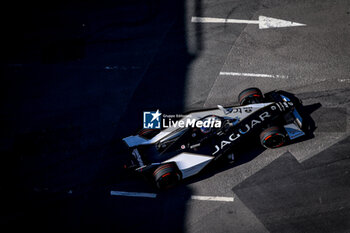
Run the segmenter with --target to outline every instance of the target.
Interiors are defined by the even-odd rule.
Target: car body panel
[[[175,162],[178,168],[182,173],[182,178],[186,178],[193,175],[198,173],[201,170],[211,161],[216,157],[212,156],[209,156],[203,155],[184,152],[174,157],[163,162],[164,163]]]

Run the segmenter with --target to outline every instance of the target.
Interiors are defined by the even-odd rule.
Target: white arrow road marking
[[[220,72],[220,75],[233,76],[238,76],[253,77],[257,77],[270,78],[274,78],[286,79],[290,78],[286,75],[279,75],[263,74],[247,73],[230,72]]]
[[[202,17],[192,17],[191,22],[196,23],[229,23],[246,24],[259,24],[259,20],[249,20],[231,19],[220,18]]]
[[[118,196],[137,197],[156,198],[158,194],[154,193],[150,193],[134,192],[116,191],[110,191],[110,195],[114,196]],[[230,197],[212,196],[203,196],[193,195],[189,198],[193,200],[212,201],[233,202],[234,201],[234,197]]]
[[[247,24],[258,24],[260,29],[276,28],[287,27],[302,26],[306,26],[306,24],[297,23],[295,22],[278,19],[264,16],[259,16],[259,20],[251,20],[231,19],[220,18],[202,17],[192,17],[191,22],[196,23],[226,23]]]
[[[295,22],[278,19],[269,17],[261,16],[259,16],[259,29],[277,28],[284,27],[304,26],[306,26],[306,24],[297,23]]]

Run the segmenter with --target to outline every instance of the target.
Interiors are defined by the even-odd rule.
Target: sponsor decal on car
[[[224,140],[220,142],[220,145],[215,145],[215,151],[211,154],[214,155],[227,146],[236,140],[242,135],[246,134],[247,133],[257,125],[262,123],[265,119],[271,117],[271,115],[267,111],[260,114],[258,119],[253,119],[248,125],[248,123],[244,125],[244,127],[239,128],[238,133],[232,133],[228,138],[228,140]]]

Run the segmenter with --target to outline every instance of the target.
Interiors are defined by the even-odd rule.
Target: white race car
[[[143,129],[136,135],[130,136],[123,139],[130,151],[131,156],[129,168],[144,175],[154,182],[158,188],[165,188],[173,186],[181,180],[196,174],[209,164],[222,158],[232,162],[236,151],[243,146],[250,146],[252,140],[259,140],[262,145],[267,148],[276,148],[284,145],[290,141],[305,135],[303,127],[303,120],[299,113],[301,106],[301,101],[292,95],[288,97],[286,93],[281,91],[274,91],[264,94],[257,88],[248,88],[240,93],[238,99],[241,106],[233,106],[225,107],[218,105],[217,109],[207,109],[188,113],[180,120],[194,123],[198,121],[203,122],[187,127],[172,126],[163,130],[149,129]],[[208,121],[214,122],[218,127],[203,123]]]

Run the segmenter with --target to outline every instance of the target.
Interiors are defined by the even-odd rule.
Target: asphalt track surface
[[[350,232],[350,141],[349,137],[350,73],[350,1],[267,0],[227,1],[218,0],[164,1],[102,1],[41,2],[13,3],[4,9],[1,50],[1,109],[0,113],[1,195],[0,223],[5,232],[256,232]],[[312,123],[312,135],[297,143],[273,150],[252,149],[232,165],[216,165],[173,189],[160,192],[149,186],[145,181],[122,171],[123,160],[127,157],[121,148],[121,138],[132,134],[142,127],[142,111],[159,109],[164,113],[180,113],[190,110],[216,106],[237,104],[237,93],[250,86],[258,87],[264,92],[281,89],[294,94],[302,100]],[[303,23],[307,26],[260,30],[255,24],[209,24],[191,23],[192,16],[253,20],[257,20],[260,15]],[[110,196],[110,190],[133,192],[156,193],[157,198]],[[193,196],[233,197],[233,202],[197,200]]]

